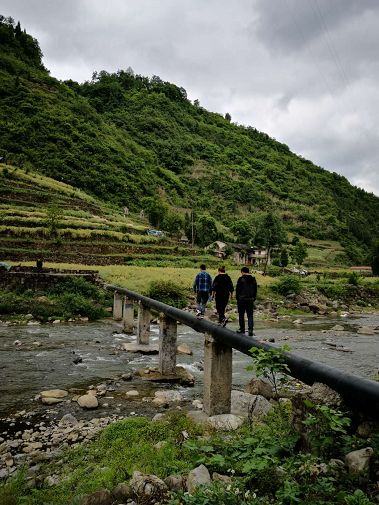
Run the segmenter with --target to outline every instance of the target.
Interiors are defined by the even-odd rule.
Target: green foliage
[[[173,281],[168,281],[159,280],[150,282],[149,288],[147,292],[147,296],[154,299],[166,304],[171,305],[178,308],[183,308],[187,305],[188,301],[188,295],[182,287],[178,284]]]
[[[271,289],[284,296],[291,294],[299,294],[301,290],[301,282],[300,278],[294,275],[282,275],[278,282],[271,287]]]
[[[98,288],[94,285],[82,278],[69,277],[51,288],[46,293],[20,290],[18,292],[4,291],[0,292],[0,315],[5,316],[21,316],[30,313],[37,319],[44,321],[55,319],[68,319],[75,316],[87,317],[92,320],[108,316],[104,308],[111,304],[111,295],[107,292]]]
[[[301,266],[308,255],[307,247],[306,243],[303,242],[299,240],[293,248],[291,252],[291,256],[295,263],[299,266]]]
[[[142,416],[112,423],[94,440],[75,448],[68,449],[41,465],[39,471],[41,476],[55,474],[62,476],[59,484],[50,486],[41,479],[41,485],[31,490],[26,486],[25,473],[11,477],[6,484],[0,484],[0,502],[9,505],[20,503],[27,505],[49,504],[62,505],[78,503],[83,495],[91,493],[101,488],[112,489],[119,482],[127,481],[135,471],[156,475],[162,479],[173,474],[185,475],[200,463],[205,464],[211,473],[216,472],[232,477],[231,483],[213,481],[210,485],[200,487],[191,495],[187,493],[172,493],[169,505],[268,505],[272,503],[280,505],[296,504],[325,505],[338,503],[348,505],[373,505],[377,500],[376,482],[367,478],[357,480],[348,475],[346,469],[333,470],[328,464],[330,457],[341,458],[341,441],[349,439],[350,443],[356,443],[354,437],[344,434],[346,424],[340,425],[341,418],[334,413],[326,415],[328,430],[332,429],[335,444],[331,445],[329,454],[322,452],[320,456],[298,450],[299,435],[292,428],[290,410],[276,407],[265,417],[264,422],[258,422],[227,433],[211,432],[193,424],[181,413],[173,414],[160,421],[152,422]],[[163,441],[167,442],[157,449],[156,443]],[[182,444],[183,432],[188,437]],[[315,429],[313,423],[308,429]]]
[[[307,430],[307,436],[312,448],[316,453],[318,455],[329,456],[332,449],[336,449],[336,435],[346,434],[346,429],[350,424],[351,420],[341,412],[326,405],[316,405],[308,400],[304,400],[305,404],[310,411],[303,423]]]
[[[50,236],[54,237],[57,235],[59,223],[59,219],[61,218],[62,214],[62,212],[57,205],[51,204],[47,209],[47,225],[49,232]]]
[[[350,273],[347,280],[348,284],[352,285],[353,286],[358,286],[361,284],[362,280],[362,277],[356,272],[354,271]]]
[[[257,377],[263,377],[269,380],[274,390],[275,396],[279,397],[279,386],[283,385],[289,381],[287,375],[290,371],[289,368],[285,361],[284,352],[289,350],[289,346],[283,346],[279,348],[272,347],[268,349],[252,347],[249,351],[252,356],[253,363],[246,368],[248,370],[253,370]]]
[[[289,259],[288,252],[286,248],[284,248],[281,250],[280,257],[280,266],[285,267],[288,265]]]

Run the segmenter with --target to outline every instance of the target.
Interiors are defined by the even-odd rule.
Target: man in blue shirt
[[[197,307],[196,316],[199,317],[203,317],[205,312],[205,308],[212,291],[212,279],[210,275],[206,271],[206,267],[203,263],[200,267],[200,272],[196,276],[193,285],[193,289],[196,294]]]

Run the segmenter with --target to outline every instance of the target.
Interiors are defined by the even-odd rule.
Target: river
[[[141,396],[152,396],[157,388],[168,388],[167,384],[153,385],[137,378],[127,382],[115,378],[141,367],[158,365],[158,356],[134,354],[116,350],[121,343],[132,341],[135,337],[123,334],[120,323],[109,320],[99,322],[33,326],[0,326],[0,367],[2,379],[0,383],[0,418],[22,410],[40,411],[47,408],[34,399],[42,390],[55,388],[85,391],[90,384],[97,385],[103,382],[110,384],[111,392],[99,400],[100,406],[96,413],[81,411],[75,402],[54,406],[53,413],[71,411],[80,417],[117,413],[125,415],[136,409],[142,400],[126,398],[125,393],[131,389],[137,389]],[[379,371],[379,333],[372,335],[361,335],[356,332],[360,326],[379,327],[379,313],[345,318],[302,317],[303,324],[295,324],[289,320],[281,320],[277,322],[257,321],[255,331],[257,339],[273,337],[277,345],[288,344],[292,352],[366,378],[373,378]],[[201,362],[203,354],[203,336],[185,325],[178,325],[178,343],[187,342],[193,351],[193,356],[178,355],[177,361],[193,373],[196,380],[194,388],[177,387],[186,399],[201,398],[202,386]],[[238,389],[247,383],[252,374],[244,369],[250,361],[249,357],[234,350],[233,361],[233,385]],[[151,325],[151,342],[158,341],[159,330],[157,325]],[[352,352],[343,352],[325,343],[332,342]],[[345,331],[331,331],[332,327],[337,324],[343,325]],[[74,365],[74,358],[82,357],[82,362]],[[230,323],[230,329],[236,329],[236,323]],[[14,344],[18,340],[22,345]]]

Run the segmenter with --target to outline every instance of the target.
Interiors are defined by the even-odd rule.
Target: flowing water
[[[22,410],[47,409],[33,399],[41,391],[55,388],[85,391],[88,386],[114,381],[115,391],[102,398],[96,415],[101,415],[118,412],[124,414],[137,409],[136,401],[141,405],[141,400],[126,399],[125,392],[136,388],[142,396],[152,396],[156,389],[170,387],[166,384],[154,385],[139,379],[127,383],[114,378],[145,366],[158,365],[158,356],[134,354],[116,350],[121,343],[132,341],[136,338],[123,334],[119,323],[108,320],[86,324],[69,324],[38,326],[0,326],[0,417]],[[278,322],[257,321],[255,329],[257,339],[274,337],[277,345],[288,344],[292,352],[360,376],[372,378],[379,372],[379,332],[372,336],[356,334],[359,326],[379,327],[379,314],[356,317],[327,319],[312,317],[303,318],[303,324],[295,325],[286,319]],[[188,400],[202,395],[202,378],[203,336],[185,325],[178,325],[178,343],[185,342],[191,346],[193,356],[178,355],[177,361],[193,373],[196,380],[194,388],[177,387]],[[233,385],[239,388],[248,381],[252,374],[244,369],[250,361],[249,357],[234,350],[233,357]],[[159,330],[157,325],[152,325],[150,340],[157,343]],[[53,408],[69,411],[79,407],[65,403]],[[335,324],[344,325],[344,331],[330,331]],[[82,362],[74,365],[74,358],[82,357]],[[339,348],[329,346],[326,342],[334,342]],[[231,323],[229,329],[236,329],[236,323]],[[14,345],[17,339],[22,345]]]

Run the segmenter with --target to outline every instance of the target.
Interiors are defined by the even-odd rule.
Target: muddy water
[[[124,393],[131,389],[138,389],[142,395],[152,396],[157,388],[167,388],[167,384],[154,385],[138,380],[125,382],[114,378],[141,367],[158,365],[158,357],[120,352],[116,349],[121,343],[136,340],[133,336],[123,335],[120,324],[110,321],[102,321],[94,323],[39,326],[0,326],[0,417],[16,411],[46,409],[33,399],[42,390],[56,388],[66,389],[77,388],[78,392],[85,391],[88,386],[106,382],[111,385],[111,392],[101,399],[97,415],[115,413],[128,414],[142,404],[140,400],[128,400]],[[379,372],[379,332],[372,336],[356,334],[359,326],[379,327],[379,315],[367,315],[354,318],[303,318],[303,324],[297,325],[285,320],[277,322],[257,321],[255,332],[258,339],[273,337],[278,345],[288,344],[293,352],[369,379]],[[202,384],[201,362],[203,355],[203,336],[184,325],[178,325],[178,341],[188,343],[193,351],[193,356],[178,355],[178,364],[184,365],[195,375],[196,383],[194,388],[177,387],[187,400],[201,396]],[[233,358],[233,385],[238,387],[246,383],[251,375],[245,369],[250,359],[235,350]],[[68,411],[85,416],[76,403],[66,404],[54,406],[55,412]],[[151,326],[151,342],[158,341],[158,326]],[[335,324],[344,325],[344,331],[330,331]],[[350,352],[343,352],[325,343],[332,342]],[[82,363],[74,364],[76,357],[82,358]],[[236,329],[236,324],[231,323],[229,328]],[[17,339],[22,343],[18,346],[14,344]],[[92,410],[90,416],[95,416]]]

